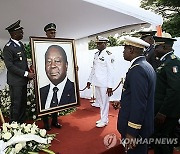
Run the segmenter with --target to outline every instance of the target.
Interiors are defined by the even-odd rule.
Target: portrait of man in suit
[[[53,45],[49,46],[45,54],[45,71],[47,76],[50,81],[50,83],[40,88],[41,108],[41,110],[53,108],[59,106],[67,106],[68,104],[75,103],[76,101],[75,87],[74,82],[70,81],[67,76],[67,71],[68,65],[67,56],[65,51],[61,46],[57,45]]]

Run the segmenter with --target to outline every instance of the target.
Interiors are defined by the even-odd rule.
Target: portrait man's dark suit
[[[76,102],[75,92],[74,83],[72,82],[68,79],[66,83],[61,97],[60,102],[58,102],[58,106],[64,105]],[[51,85],[47,85],[41,88],[40,89],[41,105],[41,109],[45,109],[46,100],[49,92],[50,86]]]

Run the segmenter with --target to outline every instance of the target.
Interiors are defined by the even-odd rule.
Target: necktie
[[[57,91],[60,90],[56,87],[54,87],[53,90],[53,96],[51,102],[50,107],[56,107],[58,104]]]

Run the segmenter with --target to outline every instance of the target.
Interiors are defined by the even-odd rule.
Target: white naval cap
[[[149,47],[150,45],[150,44],[139,38],[135,37],[128,36],[124,36],[122,40],[123,41],[123,45],[128,45],[136,47],[141,48]]]
[[[109,39],[101,36],[97,36],[96,38],[96,42],[108,42],[109,40]]]

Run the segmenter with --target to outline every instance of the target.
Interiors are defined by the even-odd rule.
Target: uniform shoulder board
[[[134,64],[134,65],[129,68],[131,69],[135,67],[140,65],[138,64]]]
[[[173,53],[171,56],[171,59],[176,59],[177,58]]]
[[[5,45],[7,46],[10,46],[11,42],[9,42]]]
[[[110,55],[112,54],[110,51],[106,50],[107,54]]]

